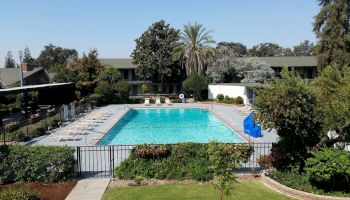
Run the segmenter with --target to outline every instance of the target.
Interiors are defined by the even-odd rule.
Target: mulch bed
[[[67,182],[60,183],[54,184],[46,184],[38,182],[26,183],[16,183],[12,184],[0,185],[0,192],[5,189],[12,188],[24,188],[29,190],[32,191],[38,192],[43,200],[64,200],[76,184],[77,182],[73,181],[69,181]]]

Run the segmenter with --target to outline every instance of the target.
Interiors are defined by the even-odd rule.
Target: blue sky
[[[157,0],[126,0],[122,1],[102,0],[62,0],[58,1],[50,0],[2,0],[0,10],[0,66],[2,66],[7,51],[11,50],[17,60],[19,50],[29,47],[34,57],[38,56],[44,45],[51,43],[63,47],[77,49],[80,55],[92,48],[97,48],[101,57],[110,58],[128,58],[135,45],[134,39],[138,37],[155,21],[163,19],[175,28],[182,29],[183,25],[192,22],[197,22],[214,31],[212,35],[217,42],[224,41],[242,42],[249,47],[264,42],[274,42],[286,47],[290,47],[304,40],[316,41],[312,28],[313,17],[318,13],[319,9],[316,0],[209,0],[179,0],[175,1]]]

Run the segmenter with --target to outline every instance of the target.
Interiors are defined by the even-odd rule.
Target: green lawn
[[[186,200],[213,200],[218,199],[218,193],[214,191],[212,184],[205,184],[201,185],[195,184],[188,185],[180,184],[174,184],[172,185],[150,186],[135,187],[127,188],[116,188],[108,189],[103,196],[103,200],[135,200],[139,199],[146,200],[179,200],[177,199]],[[237,184],[235,188],[234,193],[231,197],[225,199],[255,200],[259,199],[270,200],[287,200],[292,199],[287,197],[273,191],[268,188],[261,183],[257,181],[242,181],[241,183]]]

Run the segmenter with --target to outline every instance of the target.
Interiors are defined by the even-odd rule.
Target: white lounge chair
[[[158,106],[159,106],[163,105],[161,103],[160,97],[157,97],[156,100],[155,104]]]
[[[169,98],[167,98],[169,97],[165,98],[165,103],[168,105],[172,105],[172,104]]]
[[[146,106],[150,106],[150,99],[149,98],[145,98],[144,106],[145,105]]]

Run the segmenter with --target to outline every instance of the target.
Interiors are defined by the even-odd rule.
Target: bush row
[[[243,98],[241,96],[235,97],[237,98],[230,97],[227,95],[224,96],[223,94],[218,94],[217,97],[217,101],[220,103],[235,104],[243,104],[244,102],[243,103]]]
[[[38,193],[23,189],[17,188],[15,189],[8,189],[0,192],[0,200],[39,200],[41,199]]]
[[[122,162],[119,167],[116,168],[115,172],[117,177],[124,179],[152,178],[161,179],[173,179],[177,180],[190,179],[201,181],[206,181],[213,178],[213,172],[210,168],[211,164],[209,160],[209,150],[210,145],[217,145],[217,143],[202,144],[192,143],[181,143],[183,144],[169,145],[143,145],[135,147],[132,151],[131,156]],[[218,148],[222,149],[223,157],[227,154],[240,152],[237,161],[239,163],[245,162],[252,152],[252,148],[248,145],[244,144],[219,144]]]
[[[12,146],[0,146],[0,184],[11,182],[30,182],[34,181],[49,182],[55,182],[65,180],[71,177],[74,171],[74,149],[69,147],[49,146],[23,146],[16,145]]]
[[[312,157],[308,158],[305,163],[304,172],[300,173],[296,170],[288,170],[279,168],[278,172],[271,173],[268,175],[281,183],[290,187],[308,192],[311,192],[321,194],[332,194],[340,196],[350,196],[350,152],[333,148],[327,148],[313,153]],[[280,167],[280,156],[277,154],[272,154],[268,156],[261,156],[258,162],[260,166],[268,168],[268,167],[275,166]]]

